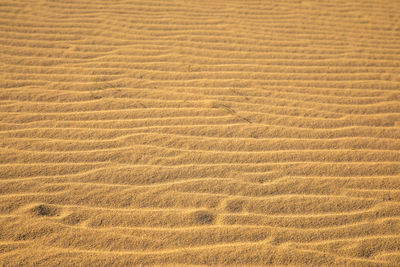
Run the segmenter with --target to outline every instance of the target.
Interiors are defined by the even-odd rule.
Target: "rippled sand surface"
[[[0,6],[0,265],[5,266],[287,266],[399,266],[400,258],[400,2],[395,0],[351,1],[105,1],[46,1],[2,0]]]

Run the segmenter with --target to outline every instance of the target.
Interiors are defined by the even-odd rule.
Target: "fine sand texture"
[[[0,0],[0,266],[361,266],[400,267],[400,0],[340,0],[331,1],[287,0],[277,1],[233,0],[227,1],[175,0],[59,0]]]

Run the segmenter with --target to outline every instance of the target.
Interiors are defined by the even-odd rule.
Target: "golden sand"
[[[122,1],[92,0],[49,1],[1,0],[0,8],[0,266],[7,266],[265,266],[400,266],[400,0],[296,1],[196,1],[126,0]]]

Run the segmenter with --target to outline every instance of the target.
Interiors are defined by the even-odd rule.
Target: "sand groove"
[[[49,1],[14,0],[0,2],[0,266],[150,266],[222,266],[399,266],[400,256],[400,2],[388,0],[346,1],[240,1],[93,0]]]

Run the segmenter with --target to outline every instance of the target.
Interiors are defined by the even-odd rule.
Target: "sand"
[[[47,1],[1,0],[0,8],[0,266],[363,266],[400,266],[400,0],[300,1],[191,1],[87,0]]]

